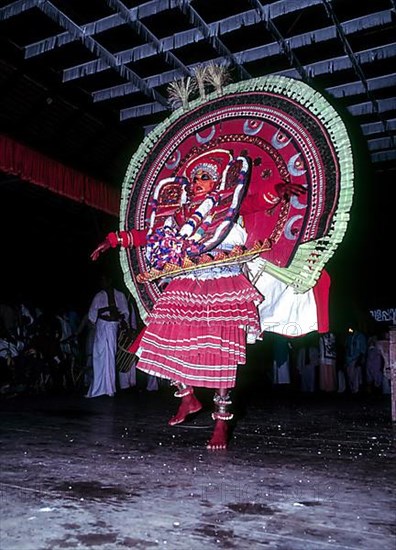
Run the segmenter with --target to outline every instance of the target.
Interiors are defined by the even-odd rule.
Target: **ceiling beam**
[[[352,69],[352,64],[348,55],[338,57],[316,62],[305,65],[306,69],[311,72],[313,76],[330,73],[331,74],[337,71]],[[355,53],[360,63],[374,63],[382,59],[389,59],[396,56],[396,43],[365,50]],[[283,70],[272,73],[273,74],[282,74],[286,76],[295,76],[296,70],[292,68],[292,69]]]
[[[361,67],[351,47],[344,31],[334,11],[330,0],[322,0],[327,12],[329,17],[332,21],[336,29],[338,37],[342,44],[345,52],[351,60],[351,64],[366,90],[367,94],[369,92],[365,76]],[[374,98],[370,98],[371,101],[375,102]]]
[[[28,45],[25,49],[25,57],[27,58],[42,54],[55,48],[60,47],[76,40],[76,37],[66,31]],[[232,31],[244,26],[255,24],[260,21],[260,14],[255,10],[248,10],[225,19],[208,25],[209,29],[218,25],[222,35],[228,28]],[[129,10],[131,17],[141,20],[145,18],[179,6],[179,0],[152,0]],[[290,2],[290,0],[279,0],[268,7],[271,19],[276,18],[285,14],[294,12],[313,5],[320,4],[322,0],[305,0],[302,2]],[[122,25],[124,22],[118,14],[116,14],[85,24],[81,26],[86,36],[91,36]],[[32,6],[25,8],[28,9],[45,0],[31,0]],[[6,19],[6,11],[8,7],[0,9],[0,20],[3,12]],[[22,0],[17,4],[29,4],[28,0]],[[12,12],[7,18],[13,16]]]
[[[236,68],[239,79],[243,80],[251,78],[251,74],[241,65],[239,64],[234,55],[224,44],[218,35],[218,27],[214,27],[210,28],[191,5],[189,0],[181,0],[179,4],[179,9],[188,16],[191,22],[202,34],[205,40],[210,43],[217,53],[227,62]]]
[[[305,68],[313,77],[322,74],[331,73],[352,68],[351,62],[348,56],[346,55],[337,58],[331,59],[306,65]],[[356,54],[361,63],[372,63],[380,59],[396,57],[396,43],[390,45],[382,46],[373,49],[361,51]],[[132,93],[131,89],[125,90],[127,84],[92,93],[95,99],[96,94],[103,94],[101,100],[122,95],[122,91]],[[128,108],[120,111],[120,120],[126,120],[137,116],[141,116],[139,106]],[[292,76],[296,78],[300,75],[294,68],[279,71],[272,74],[281,74],[287,76]],[[157,75],[154,77],[149,77],[146,81],[147,85],[155,85],[150,78],[156,78],[161,75]],[[145,108],[146,112],[149,113],[149,109],[146,103]],[[239,54],[235,56],[243,55],[243,51]],[[166,77],[166,72],[162,76]]]
[[[285,54],[291,66],[293,66],[300,76],[303,81],[310,82],[310,77],[298,59],[289,41],[284,38],[278,29],[271,17],[268,5],[263,6],[259,0],[250,0],[250,3],[254,6],[256,10],[262,14],[263,18],[263,22],[268,32],[273,36],[280,46],[280,51]]]
[[[167,99],[153,89],[150,89],[140,77],[127,67],[118,64],[116,59],[110,52],[89,36],[85,36],[83,30],[51,3],[51,2],[47,1],[42,3],[38,6],[44,13],[58,24],[62,26],[69,32],[75,35],[91,52],[105,60],[121,77],[131,82],[139,88],[139,91],[148,97],[153,99],[163,105],[167,105]]]
[[[373,153],[370,155],[373,163],[378,163],[392,161],[396,160],[396,150],[389,150],[387,151],[381,151]]]
[[[28,58],[43,54],[57,47],[61,47],[76,40],[76,37],[67,31],[55,35],[41,40],[26,46],[25,51],[25,58]],[[140,19],[154,15],[173,8],[177,5],[177,0],[152,0],[129,10],[131,17]],[[86,36],[93,36],[125,24],[119,14],[114,14],[80,26]],[[37,2],[42,0],[34,0]]]
[[[361,30],[386,25],[392,21],[392,15],[390,10],[385,10],[368,16],[364,16],[342,23],[345,34],[351,34]],[[332,26],[296,35],[287,39],[293,49],[336,38],[336,29]],[[273,43],[243,51],[234,55],[238,65],[277,55],[282,51],[279,42]],[[164,52],[195,42],[203,40],[203,36],[194,29],[183,31],[174,35],[160,40],[159,49]],[[63,75],[63,81],[67,81],[109,69],[108,65],[102,60],[98,59],[81,64],[64,70]],[[156,50],[151,43],[139,46],[113,54],[119,64],[128,63],[155,55]],[[135,93],[138,89],[132,85],[128,83],[93,92],[93,97],[95,102]],[[149,86],[163,85],[183,76],[183,72],[175,70],[150,77],[150,82],[146,79]],[[221,30],[223,26],[225,33],[240,27],[242,21],[235,16],[207,25],[211,29],[217,27]],[[257,23],[257,17],[253,20]],[[158,84],[153,84],[156,80]]]
[[[396,98],[389,98],[385,99],[381,99],[376,102],[376,106],[374,108],[373,102],[369,101],[353,105],[349,105],[347,108],[350,113],[356,116],[360,116],[372,114],[383,113],[394,110],[396,110]],[[384,120],[384,125],[386,122]]]
[[[356,81],[354,82],[346,83],[336,86],[326,88],[334,97],[342,98],[344,97],[363,94],[366,92],[366,88],[361,81]],[[369,79],[366,80],[368,90],[370,91],[394,87],[396,88],[396,73],[393,73]]]
[[[345,50],[351,61],[353,68],[360,79],[365,90],[366,95],[372,105],[372,109],[373,113],[377,114],[379,121],[383,120],[382,112],[379,103],[369,86],[361,65],[358,58],[353,51],[336,15],[330,0],[322,0],[328,14],[336,28],[338,36]]]
[[[332,26],[290,37],[289,42],[293,49],[331,39],[336,37],[336,29]],[[233,54],[240,65],[277,55],[282,51],[278,42],[268,44]],[[343,24],[346,32],[354,32],[362,28],[371,28],[370,25],[380,25],[391,20],[391,12],[389,11],[379,12],[373,20],[367,16],[351,20]],[[106,100],[135,93],[139,90],[130,83],[127,83],[91,92],[94,102]],[[148,86],[152,87],[167,84],[183,75],[176,71],[169,71],[149,77],[145,80]],[[140,59],[147,56],[147,44],[115,54],[120,63],[133,61],[134,57]],[[108,69],[99,59],[78,66],[83,74],[91,74],[100,70]],[[162,40],[162,48],[171,47],[171,41],[182,44],[185,36],[184,30],[179,39],[178,35],[173,36],[174,40],[169,37]],[[64,80],[70,80],[72,69],[65,69],[64,74]],[[195,65],[189,65],[190,69]]]
[[[131,16],[130,12],[120,0],[105,0],[107,5],[118,13],[125,23],[133,30],[146,42],[152,45],[156,54],[162,56],[167,63],[174,68],[180,70],[184,76],[191,76],[189,69],[174,55],[172,51],[163,51],[161,47],[161,41],[137,18]]]
[[[92,92],[92,97],[94,102],[98,102],[128,95],[135,93],[139,91],[133,84],[129,83],[118,85]],[[161,86],[169,83],[181,77],[182,76],[178,70],[170,70],[144,79],[148,86],[153,87]],[[196,63],[188,66],[190,70],[202,64]]]
[[[166,110],[165,107],[155,102],[147,104],[141,105],[134,107],[127,108],[120,111],[120,120],[124,121],[131,118],[136,118],[144,116],[149,116]]]
[[[0,8],[0,21],[4,20],[3,21],[21,14],[35,7],[44,0],[19,0],[13,2],[6,6]]]
[[[390,137],[379,137],[381,138],[376,138],[367,140],[369,149],[370,151],[389,150],[394,148],[395,147],[395,143],[393,141]]]
[[[386,131],[396,130],[396,118],[392,119],[388,119],[385,124],[382,122],[377,122],[361,124],[362,133],[366,136],[385,132]]]
[[[205,38],[201,31],[197,31],[197,29],[189,29],[164,38],[159,40],[159,48],[162,52],[166,52],[184,47],[192,43],[196,44],[204,40]],[[130,63],[139,60],[145,59],[156,55],[156,50],[152,44],[144,44],[114,54],[119,63]],[[104,63],[94,60],[79,65],[75,67],[66,68],[64,71],[64,80],[71,80],[74,74],[78,74],[75,70],[77,67],[82,75],[91,74],[106,70],[110,67]],[[241,22],[239,16],[234,16],[223,20],[207,24],[208,32],[213,35],[218,28],[221,34],[221,30],[224,25],[224,34],[240,28]],[[183,73],[180,73],[174,77],[181,77]],[[258,18],[256,16],[253,21],[257,22]]]

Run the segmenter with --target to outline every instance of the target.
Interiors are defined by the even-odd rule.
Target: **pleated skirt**
[[[246,361],[246,337],[248,331],[259,335],[260,327],[257,306],[264,298],[241,273],[236,275],[203,280],[191,278],[180,278],[172,280],[157,301],[148,319],[148,323],[140,343],[138,368],[149,374],[198,387],[217,388],[233,388],[235,384],[238,365],[243,365]]]

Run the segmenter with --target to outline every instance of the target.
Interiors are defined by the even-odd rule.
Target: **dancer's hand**
[[[290,183],[282,182],[275,185],[275,190],[279,197],[285,199],[289,199],[291,195],[299,196],[306,193],[306,189],[303,185],[299,184]]]
[[[90,257],[92,261],[96,261],[101,254],[111,248],[111,245],[107,239],[98,245],[98,247],[91,253]]]
[[[98,246],[92,253],[90,257],[95,262],[101,254],[106,251],[110,248],[115,248],[119,246],[126,248],[132,247],[134,243],[133,235],[131,231],[121,231],[117,232],[112,232],[108,233],[104,241],[98,245]]]

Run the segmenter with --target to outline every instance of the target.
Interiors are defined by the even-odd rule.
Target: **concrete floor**
[[[395,462],[395,436],[390,414],[390,397],[317,396],[260,394],[251,397],[251,388],[244,388],[234,397],[237,416],[232,440],[228,451],[210,452],[204,448],[212,427],[208,396],[205,410],[184,425],[170,428],[165,424],[177,405],[169,387],[162,387],[159,392],[132,391],[109,398],[85,399],[79,395],[17,397],[0,400],[1,424],[1,503],[0,550],[51,550],[71,548],[109,550],[127,548],[209,549],[214,548],[305,550],[347,549],[396,550]]]

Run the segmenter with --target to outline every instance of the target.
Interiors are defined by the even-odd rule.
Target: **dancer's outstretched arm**
[[[92,253],[90,256],[93,261],[96,261],[101,254],[111,248],[116,248],[117,246],[121,246],[125,248],[132,247],[134,243],[133,231],[121,231],[119,232],[112,232],[107,235],[104,241],[101,242]]]

